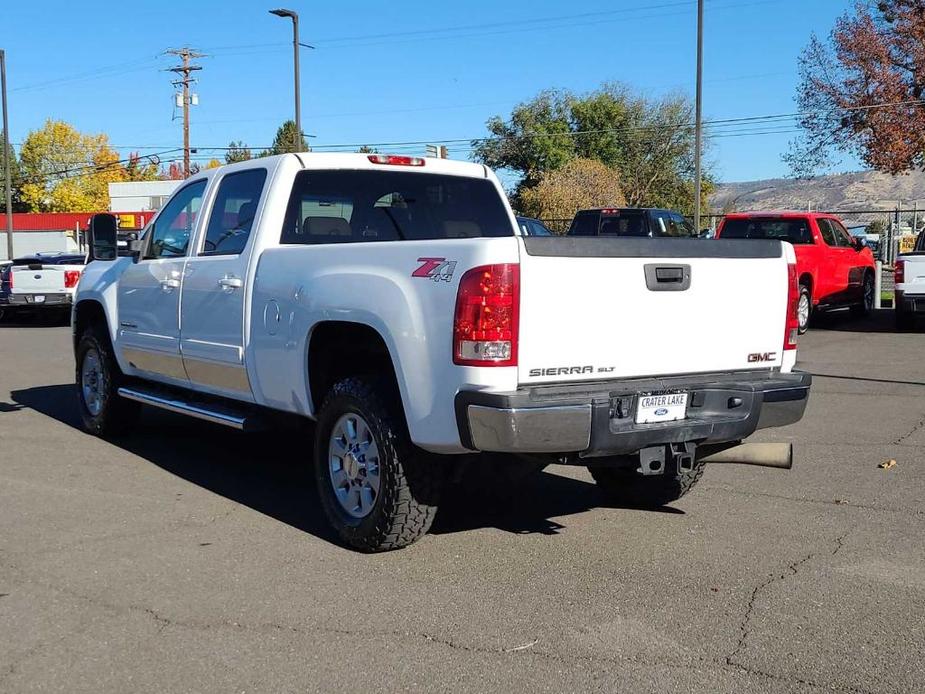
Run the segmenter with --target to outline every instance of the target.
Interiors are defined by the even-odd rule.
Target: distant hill
[[[821,176],[811,179],[774,179],[720,184],[710,200],[711,206],[720,212],[726,204],[734,201],[734,208],[739,211],[781,209],[792,209],[805,210],[810,204],[814,210],[848,210],[895,209],[898,202],[902,202],[904,208],[912,206],[912,201],[922,200],[920,209],[925,209],[925,172],[914,172],[897,176],[892,176],[878,172],[861,172]]]

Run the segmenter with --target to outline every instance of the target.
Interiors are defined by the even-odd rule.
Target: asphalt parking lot
[[[0,326],[0,692],[84,692],[445,691],[922,692],[925,670],[925,334],[893,334],[888,312],[868,321],[826,320],[801,341],[800,366],[817,375],[806,419],[796,426],[762,433],[756,440],[790,440],[798,447],[793,471],[714,465],[691,495],[658,513],[607,507],[583,469],[552,468],[515,488],[488,494],[456,491],[440,511],[433,533],[407,550],[368,557],[337,546],[326,527],[308,480],[309,435],[292,432],[250,436],[148,410],[139,431],[114,445],[78,431],[68,327]],[[891,470],[877,468],[886,459],[897,460]]]

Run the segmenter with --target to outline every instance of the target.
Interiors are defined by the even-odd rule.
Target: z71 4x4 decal
[[[424,257],[416,259],[422,264],[412,273],[412,277],[429,279],[435,282],[450,281],[454,273],[458,261],[449,261],[445,258],[439,258]]]

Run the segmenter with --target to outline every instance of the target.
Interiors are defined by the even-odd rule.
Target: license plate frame
[[[651,424],[681,421],[687,419],[687,409],[691,394],[687,391],[671,391],[664,392],[641,393],[637,395],[635,418],[636,424]]]

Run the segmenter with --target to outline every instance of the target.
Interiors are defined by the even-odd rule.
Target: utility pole
[[[175,86],[182,86],[183,125],[184,177],[189,177],[190,173],[189,113],[190,99],[189,86],[196,81],[191,76],[192,72],[202,70],[201,66],[191,64],[191,60],[205,55],[187,47],[176,49],[169,49],[165,53],[175,55],[181,58],[183,64],[169,68],[169,70],[183,77],[171,82]]]
[[[704,0],[698,0],[697,37],[697,48],[695,122],[695,198],[694,224],[696,233],[700,234],[701,194],[702,116],[702,68],[703,46],[703,26]]]
[[[8,118],[7,96],[5,51],[0,48],[0,91],[2,95],[3,157],[4,165],[5,195],[7,256],[8,260],[13,260],[13,239],[11,181],[11,169]]]

